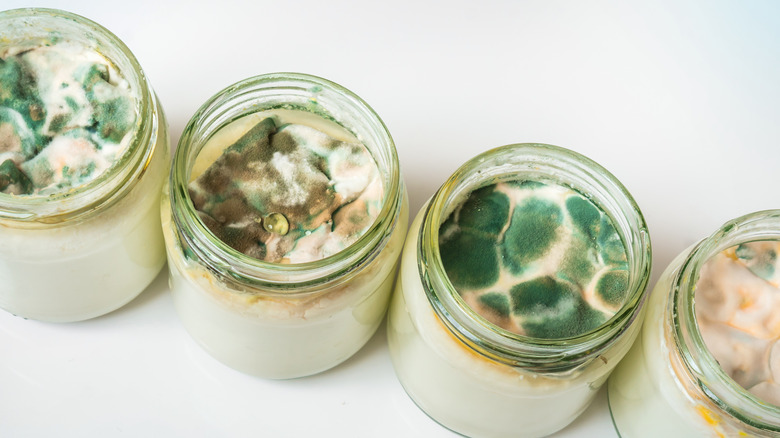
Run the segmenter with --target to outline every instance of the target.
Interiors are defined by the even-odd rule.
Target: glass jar
[[[0,307],[18,316],[45,321],[62,322],[82,320],[98,316],[117,309],[137,296],[157,275],[165,261],[159,214],[159,193],[168,171],[170,159],[167,126],[161,107],[135,57],[117,37],[101,26],[85,18],[64,11],[45,9],[22,9],[0,12],[0,53],[11,47],[46,45],[52,40],[68,41],[94,51],[112,63],[128,83],[136,104],[136,122],[130,129],[129,142],[122,155],[104,172],[88,183],[47,195],[35,194],[20,196],[0,192]]]
[[[748,242],[767,240],[780,240],[780,209],[754,213],[729,221],[713,234],[687,249],[675,258],[660,277],[649,299],[646,318],[639,339],[610,379],[608,386],[609,404],[614,424],[622,437],[738,437],[780,437],[780,407],[763,402],[733,381],[720,367],[705,345],[695,315],[695,288],[702,266],[713,256],[728,248]]]
[[[228,366],[248,374],[277,379],[301,377],[326,370],[344,361],[360,349],[378,328],[387,307],[407,225],[408,208],[394,143],[382,121],[364,101],[343,87],[323,79],[303,74],[281,73],[248,78],[221,91],[199,109],[185,129],[176,152],[169,188],[164,189],[162,205],[163,226],[168,253],[173,298],[178,314],[189,333],[208,353]],[[203,169],[198,159],[210,139],[227,125],[243,117],[272,113],[283,118],[302,119],[308,125],[337,126],[366,147],[377,164],[383,182],[384,200],[378,216],[368,230],[353,244],[331,256],[311,262],[287,264],[266,262],[246,255],[222,242],[199,219],[187,188],[188,183]]]
[[[391,356],[399,380],[413,401],[433,419],[453,431],[469,436],[500,436],[533,437],[548,435],[564,427],[583,412],[617,363],[628,350],[638,331],[645,288],[650,273],[651,255],[649,236],[641,213],[626,189],[610,174],[595,162],[566,149],[540,144],[519,144],[498,148],[479,155],[462,166],[437,192],[411,225],[402,259],[396,290],[389,310],[388,333]],[[542,339],[520,335],[500,328],[473,311],[454,288],[443,268],[438,235],[440,226],[466,194],[489,183],[512,180],[548,183],[572,188],[588,198],[611,218],[626,249],[629,273],[625,303],[610,320],[594,329],[573,337],[558,339]]]

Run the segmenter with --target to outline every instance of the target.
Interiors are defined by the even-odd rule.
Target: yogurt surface
[[[275,263],[303,263],[319,260],[337,253],[352,244],[370,228],[381,211],[384,196],[383,185],[377,165],[366,147],[353,138],[338,135],[301,123],[289,123],[274,115],[266,117],[252,117],[234,122],[245,128],[239,138],[227,146],[213,162],[189,184],[190,196],[201,220],[221,240],[235,249],[253,258]],[[208,143],[204,148],[206,155],[213,149]],[[227,130],[243,130],[228,126]],[[222,140],[212,139],[212,144]]]
[[[771,404],[780,405],[780,259],[780,241],[756,241],[735,246],[715,255],[703,265],[695,288],[695,315],[705,344],[725,372],[737,383],[759,398]]]
[[[625,248],[609,217],[584,196],[568,187],[531,181],[507,181],[482,187],[471,192],[443,223],[439,229],[440,251],[443,265],[449,279],[468,305],[489,321],[506,330],[531,337],[556,339],[576,336],[596,328],[605,322],[621,308],[626,299],[629,277]]]
[[[36,47],[10,47],[0,54],[0,193],[16,195],[46,195],[63,191],[89,183],[110,168],[125,151],[138,116],[137,103],[128,83],[110,61],[95,51],[78,44],[52,37],[51,41]]]

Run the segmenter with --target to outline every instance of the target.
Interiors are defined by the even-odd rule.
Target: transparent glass
[[[129,145],[122,156],[105,172],[87,184],[49,195],[15,196],[0,192],[0,307],[21,317],[54,322],[63,322],[89,319],[117,309],[137,296],[153,280],[166,261],[158,210],[160,189],[168,172],[170,160],[168,132],[164,114],[138,62],[126,46],[112,33],[90,20],[64,11],[45,9],[20,9],[0,12],[0,53],[7,47],[34,46],[50,40],[53,34],[98,52],[113,63],[129,84],[137,104],[137,117]]]
[[[720,367],[703,342],[694,313],[694,289],[702,266],[708,259],[726,249],[746,242],[766,240],[780,240],[780,209],[753,213],[728,222],[713,234],[683,252],[671,262],[659,279],[649,299],[647,314],[639,339],[610,379],[608,389],[610,410],[617,431],[623,437],[718,437],[747,436],[780,437],[780,407],[762,402],[732,380]]]
[[[360,349],[376,330],[386,310],[407,225],[408,207],[394,144],[383,122],[364,101],[339,85],[313,76],[290,73],[281,73],[253,77],[226,88],[202,106],[190,121],[183,134],[176,153],[169,187],[164,189],[162,213],[171,277],[171,287],[175,305],[183,324],[194,339],[215,358],[239,371],[267,378],[293,378],[318,373],[341,363]],[[368,149],[378,165],[384,186],[384,204],[375,222],[355,243],[334,255],[313,262],[293,264],[268,263],[242,254],[218,239],[198,218],[187,189],[198,155],[211,137],[236,119],[261,112],[279,110],[335,123],[349,132]]]
[[[498,436],[531,437],[548,435],[566,426],[586,408],[611,371],[627,351],[638,331],[651,261],[649,236],[641,213],[626,189],[601,166],[578,154],[555,146],[536,144],[520,144],[494,149],[476,157],[459,169],[439,190],[411,225],[389,314],[388,332],[391,355],[399,380],[415,403],[432,418],[449,429],[468,436]],[[575,337],[551,340],[526,337],[499,328],[478,315],[463,301],[446,276],[439,252],[438,227],[469,192],[487,184],[506,180],[529,180],[568,186],[585,195],[611,217],[627,251],[630,272],[626,303],[611,319],[598,328]]]

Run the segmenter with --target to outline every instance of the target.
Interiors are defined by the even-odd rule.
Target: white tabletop
[[[190,116],[210,95],[243,78],[267,72],[298,71],[328,78],[354,91],[375,108],[394,136],[413,212],[466,160],[485,150],[508,143],[539,142],[567,147],[596,160],[617,176],[634,195],[650,227],[654,254],[653,283],[674,255],[727,220],[753,211],[780,207],[780,7],[780,2],[667,1],[641,2],[398,1],[381,3],[353,1],[242,2],[230,0],[173,3],[147,0],[125,1],[37,1],[35,5],[66,9],[95,20],[120,36],[137,56],[166,109],[174,145]],[[281,436],[449,437],[454,435],[425,416],[408,398],[394,376],[383,326],[363,350],[339,367],[317,376],[289,381],[268,381],[243,375],[221,365],[194,344],[180,324],[167,291],[167,271],[134,301],[113,313],[87,322],[55,325],[24,320],[0,311],[0,436],[64,437],[159,436]],[[587,412],[555,437],[615,437],[603,389]],[[28,7],[29,1],[3,0],[2,8]]]

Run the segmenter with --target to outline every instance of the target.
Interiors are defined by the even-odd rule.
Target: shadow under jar
[[[621,437],[780,437],[780,387],[776,384],[780,376],[780,319],[777,314],[780,303],[778,252],[780,237],[780,209],[749,214],[728,222],[714,233],[678,255],[661,275],[648,302],[646,319],[637,341],[610,379],[608,386],[609,405],[615,427]],[[754,245],[768,243],[775,247],[767,251],[754,251]],[[774,404],[761,397],[774,392]],[[735,380],[750,382],[751,392]]]
[[[566,426],[584,411],[619,360],[626,354],[638,331],[651,261],[649,237],[642,215],[627,191],[613,176],[595,162],[566,149],[540,144],[517,144],[490,150],[465,163],[437,192],[411,225],[387,322],[391,356],[398,377],[409,396],[428,416],[451,430],[468,436],[535,437],[548,435]]]
[[[170,166],[169,142],[164,114],[138,62],[126,46],[112,33],[90,20],[64,11],[45,9],[22,9],[0,12],[0,204],[0,307],[18,316],[45,321],[64,322],[88,319],[117,309],[137,296],[156,276],[166,260],[159,216],[159,194]]]
[[[408,207],[394,144],[382,121],[364,101],[339,85],[317,77],[292,73],[255,76],[224,89],[200,108],[187,125],[176,153],[169,187],[163,190],[162,215],[169,261],[172,293],[177,311],[189,334],[214,358],[241,372],[266,378],[283,379],[310,375],[332,368],[357,352],[376,330],[386,311],[407,225]],[[364,224],[360,231],[341,233],[351,222]],[[365,166],[373,168],[373,182],[367,183]],[[371,201],[361,196],[373,192]]]

